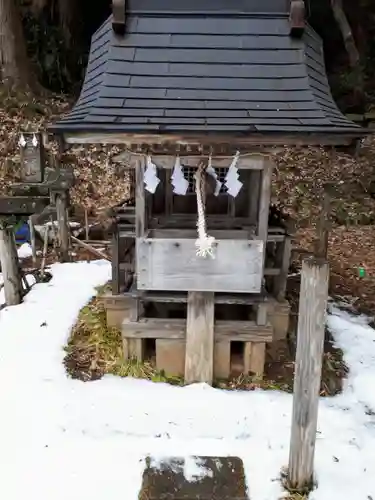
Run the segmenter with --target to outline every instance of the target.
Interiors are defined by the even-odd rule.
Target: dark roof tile
[[[305,134],[322,134],[322,143],[327,133],[361,136],[364,131],[348,120],[338,109],[332,97],[325,70],[322,43],[318,35],[309,26],[302,41],[289,37],[288,0],[181,0],[177,3],[173,0],[130,0],[126,23],[126,35],[121,37],[114,35],[110,17],[93,36],[86,76],[80,96],[72,113],[50,128],[56,132],[97,131],[142,133],[147,132],[170,133],[177,131],[196,133],[224,132],[228,134],[285,133],[297,136]]]

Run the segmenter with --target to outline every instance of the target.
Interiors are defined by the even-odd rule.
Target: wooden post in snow
[[[22,280],[19,263],[13,227],[7,225],[5,221],[0,221],[0,253],[1,271],[3,276],[4,284],[5,302],[7,306],[16,305],[22,303],[23,291]]]
[[[65,262],[69,261],[69,235],[70,235],[68,219],[68,191],[61,191],[56,193],[56,207],[58,226],[58,238],[60,258],[61,262]]]
[[[324,191],[320,215],[317,225],[317,236],[315,248],[315,256],[326,259],[328,258],[328,254],[329,234],[331,223],[330,225],[331,209],[331,196],[333,188],[329,183],[326,183],[324,187]]]
[[[313,480],[314,455],[317,427],[318,409],[324,346],[325,328],[328,293],[329,267],[326,260],[313,257],[304,259],[302,266],[296,360],[295,369],[292,424],[288,476],[288,485],[292,490],[304,491],[312,487]]]

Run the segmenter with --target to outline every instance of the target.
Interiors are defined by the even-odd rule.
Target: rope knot
[[[197,199],[197,207],[198,217],[197,224],[198,238],[195,243],[196,249],[196,255],[204,258],[208,257],[214,258],[214,248],[215,238],[208,235],[206,229],[205,206],[205,167],[201,164],[198,168],[195,177],[196,182],[195,184],[195,188]]]

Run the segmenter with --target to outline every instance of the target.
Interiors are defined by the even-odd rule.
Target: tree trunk
[[[58,0],[59,22],[60,26],[64,39],[66,48],[70,49],[72,45],[72,34],[75,30],[74,31],[75,25],[74,27],[75,13],[76,1],[66,0]]]
[[[17,0],[0,0],[0,79],[4,83],[25,89],[29,88],[33,90],[37,89],[37,82],[35,76],[32,71],[30,62],[28,58],[25,39],[20,15],[18,7]]]
[[[347,53],[348,53],[350,66],[354,69],[360,60],[360,55],[356,45],[352,31],[346,15],[344,9],[342,0],[331,0],[331,4],[334,16],[337,23],[341,32]]]
[[[364,103],[365,90],[364,87],[364,77],[361,65],[361,59],[352,30],[345,12],[343,4],[343,0],[331,0],[331,5],[334,16],[342,35],[346,51],[348,55],[349,62],[355,82],[353,86],[353,92],[355,103],[357,107],[363,107]]]

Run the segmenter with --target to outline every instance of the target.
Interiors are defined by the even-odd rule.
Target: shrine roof
[[[124,36],[115,35],[112,26],[112,15],[93,36],[86,75],[78,101],[68,115],[50,127],[53,133],[72,134],[82,132],[100,133],[159,134],[225,134],[230,136],[287,135],[298,138],[313,134],[323,145],[328,134],[338,139],[362,137],[366,133],[342,114],[333,100],[326,73],[321,39],[308,24],[301,39],[290,36],[289,16],[290,0],[127,0],[125,32]]]

